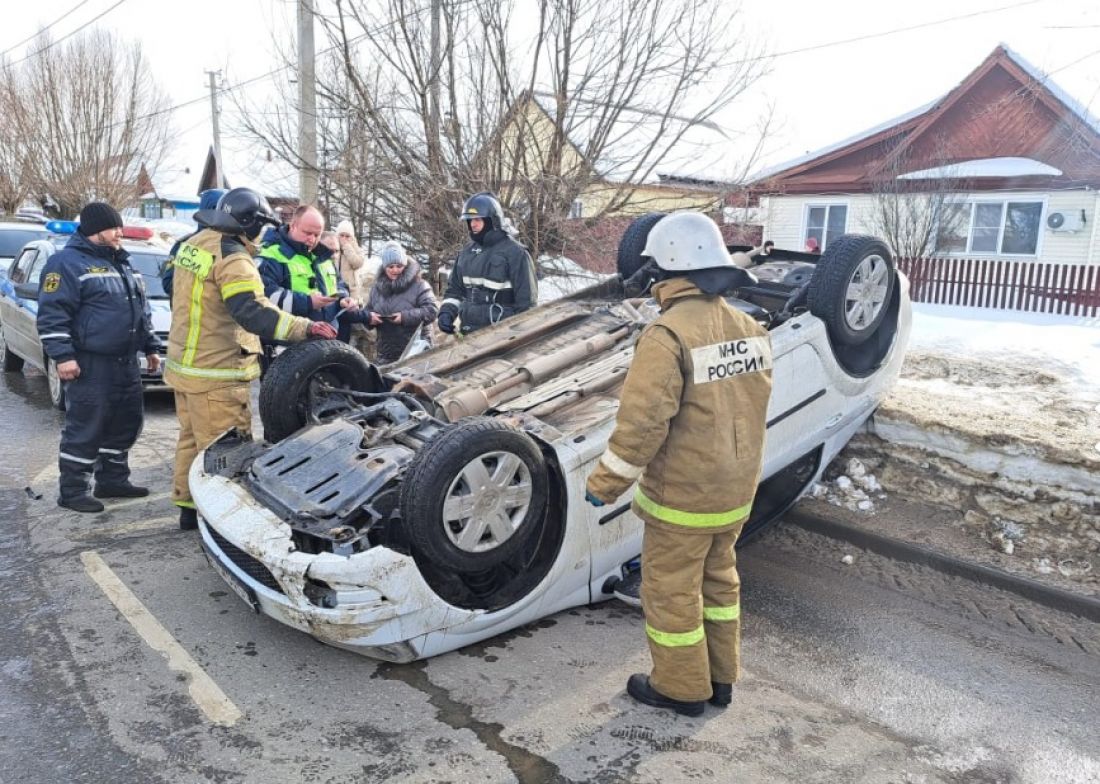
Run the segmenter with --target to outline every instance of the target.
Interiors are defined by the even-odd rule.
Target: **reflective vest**
[[[290,274],[292,292],[307,295],[312,294],[333,295],[337,290],[338,273],[335,265],[331,258],[317,263],[315,273],[314,262],[308,257],[300,253],[288,258],[283,252],[279,242],[265,247],[259,255],[277,261],[287,266]]]

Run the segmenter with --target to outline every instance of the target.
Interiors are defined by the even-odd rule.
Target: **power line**
[[[1001,12],[1039,3],[1045,0],[1027,0],[1015,4],[963,14],[908,26],[817,44],[767,55],[735,60],[730,64],[739,64],[772,59],[829,48],[841,45],[879,38],[920,29],[932,27],[963,20]]]
[[[127,0],[118,0],[116,2],[81,26],[61,37],[50,41],[47,45],[40,49],[35,50],[21,58],[4,66],[9,69],[14,66],[24,62],[40,55],[62,42],[82,31],[86,27],[94,23],[112,11]]]
[[[73,7],[59,17],[42,28],[35,33],[22,40],[10,47],[0,52],[0,58],[17,49],[24,44],[29,42],[50,29],[62,21],[90,1],[88,0],[82,0]]]

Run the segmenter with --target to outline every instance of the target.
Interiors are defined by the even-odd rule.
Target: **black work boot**
[[[712,691],[712,695],[707,702],[716,707],[724,708],[730,705],[732,701],[732,684],[719,683],[711,681]]]
[[[59,506],[75,511],[85,513],[98,513],[104,511],[104,504],[85,493],[83,494],[68,496],[59,496],[57,502]]]
[[[125,483],[119,484],[101,484],[97,482],[93,494],[97,498],[134,498],[145,497],[149,495],[149,491],[147,487],[137,486],[127,481]]]
[[[180,530],[195,530],[198,526],[198,517],[196,509],[187,507],[180,507],[179,526]]]
[[[648,675],[638,673],[630,676],[627,685],[627,693],[636,700],[650,706],[672,710],[679,714],[689,716],[697,716],[702,715],[704,708],[704,701],[681,701],[664,696],[651,686]]]

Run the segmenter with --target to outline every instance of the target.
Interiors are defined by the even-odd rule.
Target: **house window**
[[[841,204],[830,204],[828,205],[809,205],[807,209],[806,229],[804,235],[804,242],[807,247],[822,251],[834,240],[845,233],[847,217],[847,205]]]
[[[143,202],[143,206],[142,217],[145,219],[160,219],[162,216],[162,204],[158,201],[151,200]]]
[[[574,199],[571,204],[569,214],[569,219],[578,219],[583,217],[583,202],[579,199]]]
[[[949,205],[944,208],[937,230],[936,250],[940,253],[967,253],[1002,255],[1036,255],[1043,208],[1042,201],[983,201]]]

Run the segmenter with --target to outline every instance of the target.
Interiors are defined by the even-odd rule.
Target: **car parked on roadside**
[[[43,235],[33,237],[20,248],[6,274],[0,274],[0,364],[4,372],[18,372],[28,363],[46,374],[51,401],[59,409],[65,409],[64,387],[57,373],[56,366],[43,351],[36,324],[40,281],[47,260],[65,245],[78,224],[71,221],[51,221],[45,225]],[[166,345],[171,315],[170,305],[158,272],[168,258],[168,252],[162,243],[153,239],[153,230],[143,227],[123,227],[123,246],[130,254],[129,261],[145,286],[152,314],[153,327]],[[149,372],[144,354],[139,354],[143,383],[149,385],[162,384],[161,371]]]
[[[660,213],[635,220],[620,242],[617,277],[383,368],[375,368],[349,346],[332,340],[291,345],[273,364],[261,385],[260,408],[266,443],[250,441],[231,430],[196,459],[190,473],[191,490],[201,516],[201,541],[212,566],[250,607],[324,642],[377,658],[405,663],[480,641],[567,608],[605,600],[641,548],[642,523],[630,510],[630,493],[600,509],[585,503],[585,482],[613,431],[619,395],[639,332],[658,315],[640,252]],[[821,256],[775,249],[756,263],[726,300],[769,330],[774,362],[763,476],[742,538],[755,536],[799,498],[873,412],[899,375],[912,321],[907,279],[896,271],[886,245],[872,237],[849,235],[833,241]]]

